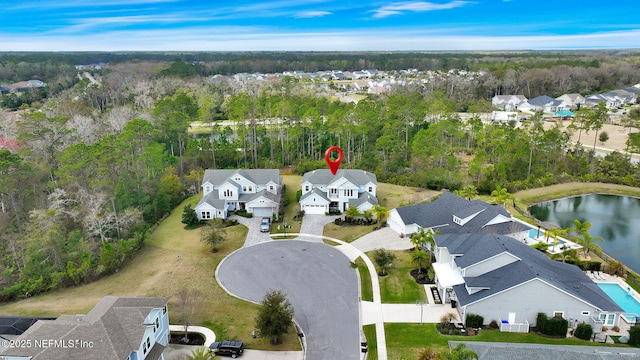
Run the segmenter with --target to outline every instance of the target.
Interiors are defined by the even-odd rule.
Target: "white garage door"
[[[253,216],[256,217],[264,217],[266,216],[271,217],[272,215],[272,209],[267,207],[264,207],[260,208],[253,208]]]
[[[303,209],[305,212],[305,214],[323,214],[327,211],[325,205],[306,204]]]

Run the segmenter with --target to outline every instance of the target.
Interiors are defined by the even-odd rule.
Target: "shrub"
[[[568,328],[568,322],[566,319],[559,317],[549,318],[543,313],[538,313],[537,320],[537,327],[539,332],[546,335],[551,336],[566,336]]]
[[[499,328],[498,324],[496,320],[492,320],[489,325],[489,328],[493,329],[497,329]]]
[[[576,328],[575,333],[574,331],[574,336],[580,339],[586,340],[590,340],[591,337],[593,333],[593,329],[592,329],[591,325],[584,323],[580,323]]]
[[[549,245],[543,242],[538,242],[540,243],[535,244],[532,246],[533,248],[538,250],[544,252],[547,250]]]
[[[612,331],[617,332],[621,331],[620,330],[620,329],[617,325],[612,327]]]
[[[630,328],[629,333],[629,339],[628,344],[634,346],[640,346],[640,326],[634,326]]]
[[[337,225],[341,225],[342,223],[342,219],[340,218],[336,218],[334,221],[335,224]]]
[[[252,218],[253,214],[251,213],[249,213],[245,210],[237,210],[235,213],[236,215],[241,216],[247,218]]]
[[[300,189],[301,190],[297,190],[296,195],[296,202],[299,202],[302,195],[302,190]]]
[[[182,223],[188,226],[189,227],[195,227],[199,222],[196,212],[191,206],[190,204],[184,206],[183,210],[182,219]]]
[[[473,328],[478,328],[482,327],[484,320],[484,319],[481,315],[473,314],[468,314],[466,318],[466,322],[465,323],[466,327]]]

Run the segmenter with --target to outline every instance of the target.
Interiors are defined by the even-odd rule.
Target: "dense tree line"
[[[343,168],[358,168],[374,172],[380,181],[437,189],[448,188],[454,190],[472,185],[485,194],[499,188],[512,191],[572,180],[611,182],[639,186],[638,168],[623,154],[613,153],[603,158],[568,142],[568,134],[557,128],[545,129],[537,115],[517,129],[513,124],[485,124],[476,115],[462,121],[458,111],[475,113],[491,109],[487,101],[476,97],[475,85],[425,84],[401,88],[384,95],[371,95],[355,104],[333,100],[326,86],[290,77],[261,82],[218,81],[200,75],[201,68],[184,60],[159,68],[155,62],[141,61],[116,63],[95,74],[98,84],[83,80],[15,113],[0,113],[0,136],[17,141],[20,145],[0,152],[0,299],[6,300],[28,296],[57,287],[81,284],[117,270],[143,243],[145,231],[187,195],[198,191],[203,168],[290,168],[299,173],[325,166],[322,155],[329,146],[338,145],[344,150]],[[598,131],[607,118],[598,108],[578,113],[573,131]],[[189,135],[189,126],[197,120],[209,125],[203,134]],[[628,127],[638,126],[636,112],[625,121]],[[633,68],[638,65],[631,61],[612,66]],[[587,66],[600,71],[610,65]],[[514,80],[521,82],[526,70]],[[576,86],[570,77],[567,87]]]

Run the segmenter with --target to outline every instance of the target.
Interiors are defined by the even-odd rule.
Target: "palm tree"
[[[358,209],[357,207],[353,206],[349,206],[345,212],[344,214],[346,219],[347,218],[354,219],[363,215]]]
[[[186,357],[189,360],[210,360],[214,358],[215,354],[210,351],[210,350],[203,346],[200,346],[190,351],[192,353]]]
[[[425,230],[422,228],[420,228],[419,232],[413,234],[411,238],[412,243],[416,249],[423,248],[427,245],[429,245],[428,249],[430,254],[430,262],[432,262],[432,259],[436,245],[435,240],[435,235],[442,233],[439,231],[434,231],[430,229]]]
[[[491,192],[491,196],[495,197],[497,203],[501,203],[504,206],[506,206],[506,201],[510,199],[513,200],[516,198],[511,194],[510,194],[506,188],[501,188],[499,185],[496,189]]]
[[[429,347],[424,347],[420,352],[418,356],[418,360],[437,360],[441,359],[441,358],[438,352],[436,352],[433,348]]]
[[[444,359],[451,360],[473,360],[473,359],[477,360],[478,356],[475,352],[470,349],[468,349],[464,343],[459,343],[455,348],[451,350],[451,353],[446,355]]]
[[[592,249],[597,249],[600,247],[593,241],[603,241],[603,238],[599,236],[591,236],[588,230],[589,230],[592,225],[591,223],[586,221],[582,222],[576,218],[573,222],[574,222],[574,227],[570,228],[569,230],[578,234],[579,236],[576,237],[583,246],[583,254],[586,259],[591,248]]]
[[[427,252],[421,249],[418,250],[411,253],[410,258],[412,264],[417,266],[418,268],[418,274],[421,274],[422,269],[427,267],[430,263],[430,257],[427,253]]]
[[[551,258],[554,259],[558,259],[562,260],[563,264],[567,260],[577,260],[577,253],[575,249],[569,249],[565,248],[561,253],[557,253],[552,255]]]
[[[462,196],[467,199],[470,200],[478,196],[478,190],[475,186],[471,185],[467,185],[462,188],[460,192],[460,196]]]
[[[381,206],[377,205],[374,205],[371,210],[373,217],[373,218],[376,223],[380,223],[381,221],[385,221],[386,219],[389,215],[389,211],[385,208]]]

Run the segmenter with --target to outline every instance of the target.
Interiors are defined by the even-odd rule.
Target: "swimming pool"
[[[637,314],[640,315],[640,303],[624,289],[618,284],[598,283],[597,285],[619,306],[627,313]]]
[[[534,239],[536,238],[538,234],[538,230],[536,229],[531,229],[529,232],[529,238]],[[542,231],[540,231],[540,236],[541,236],[545,233]]]

